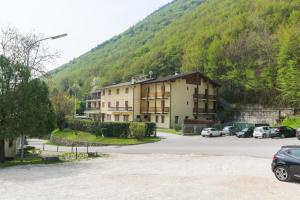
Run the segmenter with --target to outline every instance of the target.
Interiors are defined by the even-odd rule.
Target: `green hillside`
[[[178,0],[165,6],[125,32],[98,46],[87,53],[54,71],[51,84],[60,89],[66,89],[75,82],[80,83],[82,94],[89,91],[94,77],[100,77],[99,85],[104,85],[130,79],[131,76],[152,70],[157,75],[165,75],[180,71],[185,72],[199,70],[216,80],[223,84],[221,95],[228,101],[242,103],[281,104],[299,105],[300,99],[300,34],[300,0],[217,0]]]

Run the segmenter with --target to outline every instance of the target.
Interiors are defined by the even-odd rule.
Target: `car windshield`
[[[242,132],[245,132],[249,130],[249,128],[246,128],[242,129]]]

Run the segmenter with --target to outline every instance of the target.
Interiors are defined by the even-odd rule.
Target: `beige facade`
[[[5,153],[5,157],[8,158],[15,158],[17,151],[20,148],[21,142],[20,138],[16,138],[18,139],[5,139],[4,143]]]
[[[185,119],[211,119],[215,118],[217,105],[216,104],[219,84],[216,83],[200,73],[196,72],[187,74],[170,76],[161,78],[148,80],[137,82],[128,82],[110,86],[101,89],[101,99],[94,105],[99,105],[100,101],[101,108],[97,107],[100,118],[95,119],[97,120],[106,121],[117,121],[121,122],[126,121],[132,121],[136,119],[140,119],[143,121],[147,121],[156,123],[157,127],[168,128],[173,128],[177,126],[181,126]]]

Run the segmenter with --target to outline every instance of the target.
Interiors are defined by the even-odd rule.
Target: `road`
[[[160,133],[159,136],[166,138],[156,143],[130,146],[114,147],[94,147],[89,150],[109,153],[109,156],[85,161],[48,165],[17,166],[0,170],[0,200],[30,200],[34,199],[45,200],[55,199],[60,200],[141,200],[180,200],[184,199],[197,200],[213,200],[217,199],[228,200],[280,200],[285,199],[298,200],[300,195],[299,186],[297,182],[284,183],[277,181],[270,169],[272,155],[283,145],[291,145],[300,143],[296,138],[282,139],[239,139],[235,137],[205,138],[198,136],[180,136]],[[29,144],[42,148],[43,140],[30,140]],[[56,146],[46,145],[46,150],[56,151]],[[59,147],[59,151],[70,151],[70,147]],[[79,151],[87,151],[82,146]]]
[[[203,155],[236,156],[250,156],[255,157],[270,158],[284,145],[300,145],[300,141],[295,138],[277,139],[270,139],[238,138],[234,136],[221,137],[205,138],[198,136],[185,136],[162,133],[158,133],[159,136],[163,138],[160,142],[140,145],[122,146],[113,146],[91,147],[90,146],[89,151],[95,151],[105,153],[139,154],[165,154],[186,155],[186,154]],[[29,145],[32,145],[42,149],[43,140],[29,140]],[[56,151],[57,146],[46,145],[45,148],[49,151]],[[71,147],[59,147],[59,151],[71,151]],[[86,151],[86,147],[77,148],[80,151]]]

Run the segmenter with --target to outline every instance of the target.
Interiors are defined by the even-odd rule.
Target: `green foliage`
[[[288,126],[296,129],[300,128],[300,117],[289,117],[285,119],[282,124],[285,126]]]
[[[55,92],[57,93],[52,94],[51,99],[51,101],[53,105],[56,116],[56,123],[59,129],[62,130],[65,128],[66,124],[66,118],[67,116],[71,116],[73,114],[74,104],[74,100],[70,96],[65,93]]]
[[[67,121],[67,127],[73,130],[80,131],[88,132],[93,134],[97,136],[112,137],[128,138],[130,133],[130,123],[118,122],[100,122],[87,120],[83,120],[73,119],[69,118]],[[145,132],[145,136],[149,136],[154,135],[156,130],[156,126],[155,123],[148,123],[136,122],[138,123],[145,124],[146,129]]]
[[[133,76],[152,70],[157,75],[169,75],[178,70],[186,72],[199,70],[222,84],[220,95],[230,102],[245,103],[257,103],[267,105],[299,105],[300,97],[298,78],[300,74],[299,63],[300,14],[299,10],[300,0],[288,1],[260,0],[208,0],[204,1],[188,0],[177,0],[165,6],[122,34],[115,37],[67,64],[52,72],[54,85],[64,90],[72,84],[78,82],[77,77],[84,83],[80,89],[84,94],[91,90],[90,83],[95,76],[101,77],[98,86],[128,80]]]
[[[130,137],[134,138],[139,139],[139,140],[144,138],[146,134],[147,128],[146,123],[140,122],[131,122],[129,127],[130,133]]]
[[[58,141],[57,138],[66,141],[70,141],[76,143],[76,142],[93,144],[93,145],[97,144],[102,145],[127,145],[140,144],[147,143],[156,142],[160,140],[160,138],[154,137],[147,137],[141,140],[138,140],[134,138],[125,138],[105,137],[98,137],[95,135],[91,133],[81,131],[76,133],[73,131],[61,131],[57,130],[52,133],[51,138],[51,143],[60,145],[54,141]]]

